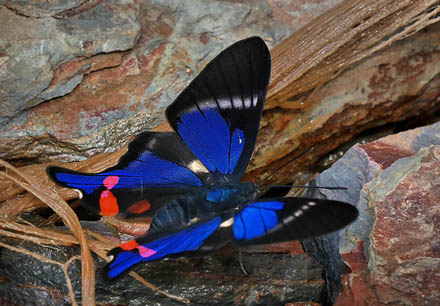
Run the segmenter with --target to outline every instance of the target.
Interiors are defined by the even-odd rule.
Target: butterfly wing
[[[320,199],[292,198],[286,198],[267,200],[262,200],[248,204],[238,213],[234,217],[234,221],[232,228],[234,243],[240,246],[264,244],[278,242],[303,239],[332,232],[340,229],[352,222],[357,218],[358,214],[357,208],[350,204],[338,201]]]
[[[116,277],[127,269],[140,262],[146,262],[168,257],[203,255],[219,248],[230,242],[240,246],[255,245],[302,239],[339,230],[356,219],[358,212],[353,205],[337,201],[318,199],[294,198],[279,198],[275,199],[262,200],[249,203],[238,209],[234,209],[174,232],[166,233],[156,233],[130,241],[111,251],[114,258],[107,268],[107,276],[111,278]]]
[[[109,254],[115,257],[106,267],[106,274],[110,279],[118,276],[129,268],[141,262],[151,261],[177,254],[197,251],[207,238],[219,227],[221,220],[221,216],[217,216],[207,221],[198,223],[192,226],[187,227],[179,231],[168,233],[158,233],[158,235],[153,234],[148,236],[127,242],[112,250]]]
[[[168,197],[174,194],[183,194],[195,187],[200,187],[212,180],[210,173],[201,163],[175,133],[144,132],[139,135],[129,144],[127,153],[121,157],[117,165],[99,173],[90,174],[78,172],[59,167],[47,167],[47,174],[58,184],[65,187],[75,188],[81,191],[83,197],[82,201],[88,206],[98,210],[101,215],[112,216],[118,214],[137,214],[147,212],[151,207],[153,202],[159,203],[164,197]]]
[[[169,121],[180,136],[170,133],[156,133],[148,132],[140,134],[129,146],[128,152],[122,157],[117,165],[100,173],[88,174],[57,167],[49,167],[46,172],[59,185],[77,189],[82,193],[83,201],[86,205],[95,209],[102,215],[112,216],[117,214],[127,216],[148,212],[159,203],[166,202],[167,196],[182,193],[190,193],[192,187],[213,186],[217,184],[219,176],[213,175],[210,171],[231,175],[238,180],[245,171],[254,147],[270,73],[270,55],[264,42],[259,38],[254,37],[236,43],[216,57],[167,109],[166,113]]]
[[[238,181],[244,173],[254,148],[267,88],[270,76],[270,54],[263,40],[257,37],[253,37],[238,42],[223,51],[205,67],[202,71],[166,110],[166,115],[170,124],[196,156],[210,171],[230,175]]]

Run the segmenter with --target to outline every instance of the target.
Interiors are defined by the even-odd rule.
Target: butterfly
[[[143,132],[129,144],[127,153],[121,157],[117,165],[99,173],[82,173],[55,166],[46,168],[48,176],[59,185],[80,190],[83,204],[94,209],[102,216],[121,216],[127,218],[150,215],[153,219],[146,235],[124,243],[109,252],[114,257],[105,270],[108,278],[115,278],[136,264],[165,258],[208,254],[230,243],[240,247],[301,239],[334,231],[342,228],[356,219],[358,212],[352,204],[329,200],[290,197],[259,199],[263,190],[253,183],[240,181],[247,167],[255,146],[257,134],[270,77],[271,61],[269,50],[261,37],[252,37],[236,43],[224,50],[208,64],[166,110],[166,117],[174,132]]]

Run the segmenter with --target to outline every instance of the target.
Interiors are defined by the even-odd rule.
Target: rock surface
[[[402,121],[417,116],[425,119],[440,109],[439,97],[440,93],[440,24],[435,24],[406,39],[399,41],[352,66],[324,85],[315,89],[311,94],[292,97],[287,101],[273,109],[268,110],[263,116],[256,148],[251,165],[248,169],[248,178],[262,177],[313,147],[311,151],[287,167],[283,167],[272,179],[276,183],[296,179],[300,180],[302,175],[312,172],[306,165],[312,165],[320,158],[366,130],[389,123]]]
[[[243,254],[243,261],[250,275],[244,276],[239,266],[237,253],[224,250],[211,257],[196,259],[162,261],[138,266],[135,271],[161,289],[173,294],[190,299],[193,305],[282,305],[299,302],[320,303],[325,290],[325,284],[321,277],[322,269],[312,258],[304,254],[292,256],[291,254],[259,252]],[[0,273],[2,277],[0,283],[0,303],[4,305],[70,305],[65,276],[60,266],[43,262],[29,256],[3,249],[0,255]],[[97,273],[96,298],[97,304],[138,305],[183,305],[147,288],[129,276],[122,277],[118,281],[106,282],[101,275],[104,262],[96,259]],[[79,255],[79,248],[45,248],[25,242],[22,247],[56,261],[64,263],[70,256]],[[77,300],[81,300],[80,265],[78,261],[74,261],[69,267],[69,273]]]
[[[0,21],[8,27],[0,35],[0,102],[2,106],[0,117],[0,159],[42,161],[54,159],[77,160],[105,150],[113,150],[142,130],[156,127],[163,119],[163,110],[214,55],[234,41],[252,35],[261,35],[271,47],[302,23],[319,14],[314,5],[298,9],[309,13],[297,18],[297,1],[188,1],[182,6],[180,1],[69,1],[0,1]],[[346,192],[321,190],[308,194],[356,203],[360,213],[359,220],[340,233],[301,242],[304,247],[326,268],[324,284],[321,266],[303,254],[285,254],[289,247],[270,246],[269,253],[252,252],[244,257],[246,267],[252,271],[248,279],[240,274],[235,255],[230,253],[198,261],[176,261],[153,264],[138,269],[146,278],[162,288],[191,299],[200,305],[223,304],[273,305],[306,301],[322,302],[326,291],[330,294],[326,302],[336,301],[336,305],[380,305],[386,303],[413,305],[434,305],[440,302],[439,287],[439,184],[440,126],[435,125],[395,135],[371,143],[356,145],[330,169],[317,177],[316,184],[323,186],[350,186]],[[366,129],[414,116],[432,113],[439,109],[440,28],[437,24],[358,63],[309,95],[295,97],[265,112],[258,145],[249,176],[258,177],[313,145],[313,151],[296,164],[309,163]],[[37,304],[69,304],[63,273],[59,269],[2,248],[0,255],[0,304]],[[153,300],[170,305],[171,301],[146,289],[133,280],[125,279],[111,287],[115,294],[109,294],[108,287],[98,280],[98,302],[128,304],[135,294],[141,303]],[[61,260],[78,253],[72,247],[61,252],[27,245],[33,250]],[[294,178],[299,168],[288,166],[277,173],[278,179]],[[78,265],[72,264],[71,271],[76,293],[80,293]],[[318,1],[320,10],[339,1]],[[265,169],[266,161],[277,161]],[[274,260],[282,265],[270,265]]]
[[[166,261],[137,267],[136,271],[163,289],[192,300],[199,305],[225,304],[278,305],[307,301],[340,305],[382,305],[388,303],[400,305],[436,305],[440,300],[439,282],[440,268],[439,238],[440,230],[439,188],[440,132],[440,122],[432,125],[385,137],[369,143],[355,145],[330,168],[317,177],[314,183],[319,186],[346,186],[347,190],[310,189],[307,195],[350,202],[356,205],[360,213],[358,220],[343,230],[332,234],[302,241],[303,248],[318,261],[312,260],[293,244],[270,246],[249,251],[244,256],[245,265],[251,273],[249,277],[243,277],[239,269],[236,253],[230,250],[222,250],[212,257],[201,259]],[[5,293],[3,301],[26,299],[38,300],[38,296],[54,299],[54,304],[61,304],[67,301],[64,279],[45,276],[44,271],[54,272],[54,268],[35,260],[25,259],[13,252],[3,249],[1,255],[2,282],[0,282],[0,291]],[[101,302],[116,301],[121,304],[129,304],[134,294],[140,302],[155,301],[172,305],[174,302],[143,288],[130,278],[124,278],[109,287],[98,277],[97,288],[97,299]],[[54,251],[29,245],[34,251],[42,252],[52,258]],[[68,248],[57,260],[61,261],[78,251]],[[78,267],[71,267],[72,279],[79,279]],[[325,266],[325,272],[319,267],[318,262]],[[325,282],[321,277],[321,273],[325,273]],[[74,283],[78,295],[79,285]]]
[[[328,285],[338,293],[331,296],[333,300],[337,297],[335,305],[381,305],[385,304],[408,305],[434,305],[440,302],[440,255],[439,251],[440,223],[439,163],[440,151],[440,122],[433,125],[389,136],[370,143],[355,145],[328,170],[321,174],[316,181],[317,185],[329,184],[349,187],[346,192],[321,190],[318,192],[330,198],[351,202],[356,205],[360,213],[359,219],[340,233],[318,238],[312,240],[315,246],[309,248],[311,253],[327,253],[326,258],[330,256],[329,249],[320,247],[324,242],[339,239],[339,251],[345,264],[351,272],[342,277],[342,293],[338,296],[341,285],[336,283],[341,279],[344,264],[331,264],[340,268],[333,271],[327,268],[327,279],[333,280]]]
[[[37,1],[25,5],[18,1],[3,5],[1,13],[30,22],[35,19],[37,23],[47,19],[56,24],[73,22],[101,10],[116,10],[115,16],[130,15],[133,19],[131,30],[132,44],[104,53],[94,44],[86,51],[82,49],[51,66],[50,86],[37,94],[48,99],[45,103],[21,109],[20,113],[4,121],[0,138],[0,158],[25,163],[59,160],[68,161],[81,160],[104,151],[113,151],[127,143],[133,136],[146,129],[163,129],[164,109],[213,56],[234,41],[252,35],[261,35],[271,47],[298,27],[340,1],[299,2],[295,1],[208,1],[192,0],[179,7],[179,1],[154,0],[131,5],[128,1],[116,7],[98,1],[86,2],[66,2],[63,10],[56,1],[46,4]],[[302,180],[314,174],[309,165],[343,143],[369,128],[429,114],[440,108],[437,98],[439,94],[439,25],[434,25],[391,46],[341,72],[336,78],[308,94],[295,96],[278,105],[268,102],[262,121],[258,143],[247,178],[258,179],[312,147],[312,151],[290,167],[285,167],[271,178],[275,182]],[[11,56],[5,53],[3,67],[6,74]],[[102,22],[111,17],[101,13]],[[75,42],[76,32],[72,32],[71,40]],[[41,79],[33,76],[36,80],[41,88]],[[44,100],[32,100],[37,104]]]
[[[369,241],[369,257],[368,266],[370,273],[370,283],[376,293],[380,304],[434,305],[440,302],[440,186],[439,172],[440,166],[440,146],[420,150],[416,155],[396,161],[391,167],[386,169],[368,186],[370,190],[374,190],[370,196],[369,206],[375,206],[375,223]]]
[[[237,40],[259,34],[272,46],[291,32],[291,27],[274,19],[270,5],[262,1],[211,1],[189,0],[183,6],[181,1],[156,0],[139,2],[114,0],[108,1],[65,2],[63,9],[58,1],[48,5],[38,2],[26,5],[19,1],[6,4],[0,7],[0,17],[8,26],[8,31],[0,38],[8,48],[0,51],[2,85],[1,92],[3,109],[0,116],[3,133],[0,137],[0,158],[11,160],[26,160],[41,161],[53,159],[76,160],[92,156],[98,152],[116,150],[132,136],[144,130],[153,128],[164,120],[163,111],[206,63],[222,50]],[[18,35],[20,43],[14,41]],[[22,31],[26,28],[36,31]]]
[[[134,1],[107,1],[103,4],[98,1],[71,1],[35,2],[9,1],[0,7],[0,23],[5,26],[0,37],[1,53],[1,66],[0,75],[2,80],[0,91],[2,108],[0,114],[0,124],[4,127],[11,128],[24,120],[24,112],[43,102],[68,94],[81,82],[85,74],[92,70],[93,63],[89,62],[77,66],[75,70],[65,71],[68,64],[73,61],[103,53],[108,53],[126,50],[132,48],[139,36],[140,28],[137,6]]]

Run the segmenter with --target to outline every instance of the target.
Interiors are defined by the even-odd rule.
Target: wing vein
[[[199,103],[194,103],[206,122],[207,122],[207,124],[210,128],[214,137],[215,134],[218,137],[216,138],[221,138],[218,136],[220,136],[216,130],[212,125],[212,124],[206,117],[203,111],[198,104]],[[224,145],[217,142],[220,146],[224,147]],[[231,138],[230,136],[229,143],[229,147],[231,142]],[[195,100],[191,94],[191,93],[188,94]],[[230,132],[230,129],[229,130]]]
[[[203,147],[199,140],[195,135],[194,131],[191,129],[183,122],[179,119],[180,124],[181,124],[187,128],[191,133],[193,137],[197,142],[204,153],[206,157],[211,163],[211,164],[215,166],[215,164],[209,156],[205,149]]]
[[[251,53],[249,49],[249,45],[246,45],[246,49],[249,61],[250,71],[252,71],[252,75],[253,77],[248,80],[250,80],[251,102],[253,108],[255,106],[257,101],[254,101],[254,85],[256,73],[255,72],[255,68],[253,64],[252,57]]]
[[[241,96],[242,108],[245,109],[244,99],[243,90],[244,86],[243,88],[242,80],[241,78],[239,69],[235,58],[232,52],[230,55],[234,64],[234,66],[235,70],[236,70],[240,94]]]
[[[217,107],[219,110],[219,112],[223,118],[227,118],[226,117],[223,111],[223,110],[218,102],[217,98],[213,92],[212,89],[208,83],[205,79],[202,79],[203,82],[206,88],[209,93],[213,98],[215,103],[216,103]],[[229,128],[231,128],[231,125],[229,121],[227,120],[225,120],[225,121]]]
[[[262,215],[260,209],[258,209],[258,213],[262,222],[264,229],[265,236],[268,232],[268,230],[266,224]]]
[[[220,66],[216,63],[216,65],[218,69],[220,72],[221,78],[223,82],[225,88],[228,94],[230,102],[231,102],[231,108],[233,109],[235,108],[233,100],[229,86],[226,81],[226,78],[223,71]],[[230,165],[232,137],[232,130],[230,127],[229,132],[229,139],[228,158],[228,173],[231,173],[230,169]]]
[[[230,89],[226,81],[226,78],[223,71],[219,65],[217,64],[219,63],[215,63],[217,67],[217,68],[220,72],[221,78],[225,88],[228,94],[231,104],[231,108],[233,109],[235,108],[234,105]]]

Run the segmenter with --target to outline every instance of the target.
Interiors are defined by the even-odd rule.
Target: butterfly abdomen
[[[151,226],[152,230],[165,229],[173,228],[178,229],[191,225],[203,219],[223,212],[239,206],[255,199],[258,193],[258,186],[253,183],[229,183],[227,184],[221,184],[216,188],[204,188],[194,189],[192,193],[169,198],[166,204],[161,207],[155,214]]]
[[[189,225],[198,221],[202,215],[207,214],[211,211],[211,209],[204,200],[204,196],[202,192],[181,195],[177,197],[170,197],[162,207],[157,210],[154,216],[150,227],[152,231],[161,229],[164,230],[168,230],[171,228],[179,229]]]

